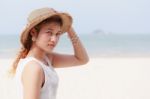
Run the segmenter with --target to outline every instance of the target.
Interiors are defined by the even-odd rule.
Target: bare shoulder
[[[42,86],[44,79],[44,75],[43,70],[39,63],[38,63],[34,61],[31,61],[27,63],[24,68],[22,75],[22,81],[24,92],[23,90],[24,98],[27,99],[38,99],[40,96],[40,90],[42,87]]]
[[[40,64],[35,61],[31,61],[27,63],[24,68],[23,72],[25,73],[26,72],[31,73],[29,72],[35,73],[39,73],[43,71],[43,70]]]
[[[38,63],[34,61],[31,61],[26,64],[22,73],[22,81],[26,82],[24,81],[28,80],[29,81],[34,81],[32,80],[36,81],[41,80],[42,81],[44,74],[43,70],[39,63]]]

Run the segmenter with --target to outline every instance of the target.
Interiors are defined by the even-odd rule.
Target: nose
[[[50,41],[54,43],[55,45],[56,43],[58,39],[59,38],[55,35],[53,35],[50,37]]]

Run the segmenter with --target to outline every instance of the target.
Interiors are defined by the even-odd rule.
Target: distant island
[[[92,33],[92,34],[105,35],[111,34],[111,32],[105,32],[104,30],[98,29],[96,31],[95,29]]]

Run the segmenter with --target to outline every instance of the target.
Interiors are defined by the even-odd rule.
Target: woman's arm
[[[25,67],[22,74],[23,91],[23,99],[40,99],[40,92],[43,80],[44,73],[41,67],[38,63],[34,62],[33,63],[32,61],[28,63]]]
[[[70,28],[68,32],[66,33],[68,33],[68,37],[70,38],[74,51],[74,55],[69,55],[54,53],[52,55],[52,65],[57,68],[67,67],[81,65],[86,64],[89,60],[89,58],[85,49],[80,40],[76,34],[73,28]],[[50,56],[49,57],[50,59]]]

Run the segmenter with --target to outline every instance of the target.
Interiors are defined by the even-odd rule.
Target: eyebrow
[[[52,32],[53,29],[48,28],[48,30],[51,30]],[[62,31],[58,31],[57,33],[62,33]]]

